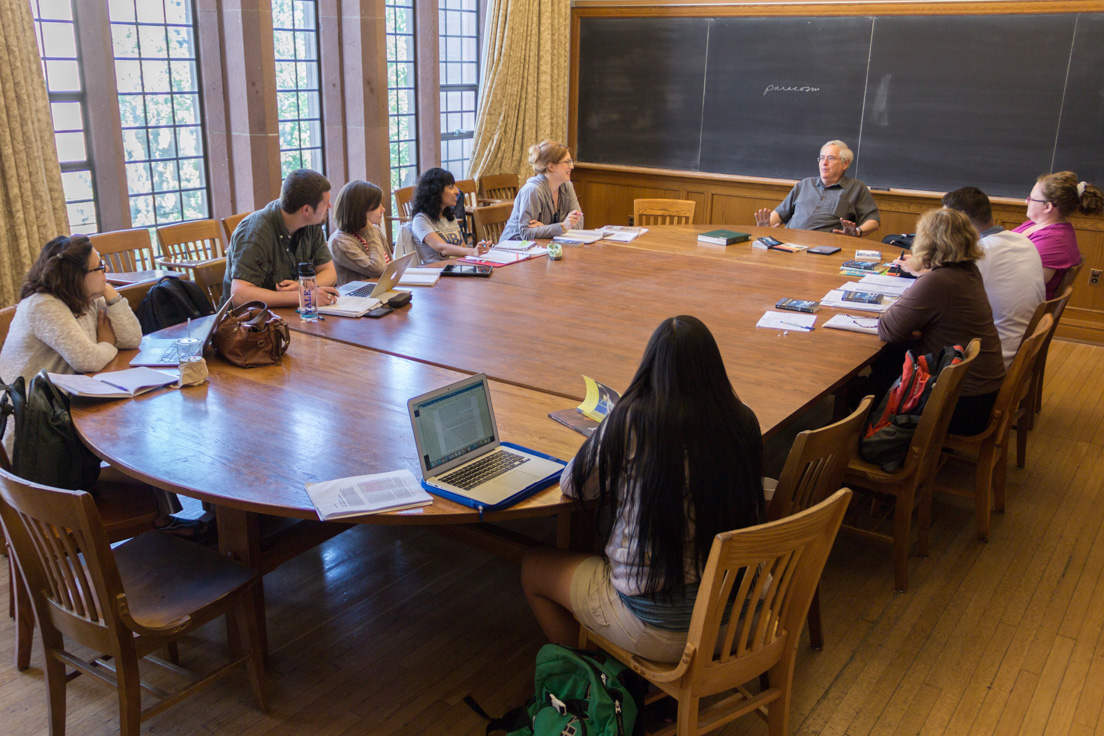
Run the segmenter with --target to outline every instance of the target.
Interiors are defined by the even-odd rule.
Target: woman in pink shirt
[[[1096,215],[1104,211],[1104,193],[1094,185],[1078,180],[1073,172],[1063,171],[1040,176],[1026,201],[1028,220],[1014,230],[1027,236],[1035,245],[1041,255],[1047,300],[1052,299],[1067,270],[1082,262],[1075,231],[1068,218],[1076,212],[1085,215]]]

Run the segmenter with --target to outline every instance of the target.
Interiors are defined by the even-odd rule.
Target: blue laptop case
[[[495,511],[507,508],[558,482],[561,473],[554,473],[528,486],[511,496],[496,504],[484,505],[469,497],[432,486],[423,479],[420,484],[427,492],[460,504],[483,511]],[[531,455],[555,462],[566,468],[566,463],[558,458],[509,442],[500,442],[500,446],[515,449]]]

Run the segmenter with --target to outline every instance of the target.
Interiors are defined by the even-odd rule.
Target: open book
[[[75,396],[106,398],[126,398],[136,396],[177,381],[179,377],[178,373],[143,367],[137,367],[124,370],[100,373],[96,376],[48,373],[51,383]]]
[[[410,471],[400,470],[387,473],[352,477],[306,485],[306,492],[315,506],[321,521],[429,505],[433,500]]]

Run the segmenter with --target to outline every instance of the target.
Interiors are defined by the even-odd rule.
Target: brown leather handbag
[[[287,350],[290,342],[290,331],[285,320],[271,312],[265,303],[260,301],[252,301],[227,311],[215,329],[212,341],[217,352],[233,364],[248,368],[277,364]]]

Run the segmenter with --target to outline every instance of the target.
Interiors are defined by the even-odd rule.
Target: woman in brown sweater
[[[882,314],[878,326],[879,337],[892,346],[875,368],[875,390],[881,387],[880,397],[900,373],[904,351],[908,348],[916,354],[935,353],[945,346],[958,344],[964,347],[974,338],[981,338],[981,351],[966,377],[949,431],[961,435],[978,434],[986,428],[991,411],[1005,374],[1000,342],[980,273],[974,261],[984,256],[978,244],[978,234],[965,215],[955,210],[941,209],[927,212],[919,220],[911,255],[897,263],[919,278],[902,297]]]

